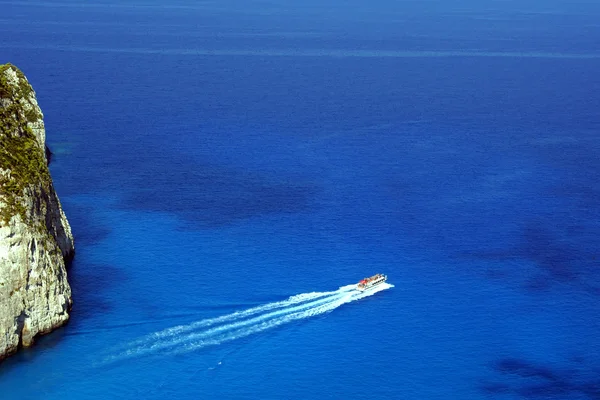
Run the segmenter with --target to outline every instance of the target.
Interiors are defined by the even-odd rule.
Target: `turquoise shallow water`
[[[1,398],[256,398],[597,399],[600,395],[598,232],[599,62],[595,44],[600,36],[597,5],[583,2],[502,2],[376,3],[343,8],[338,2],[290,3],[110,3],[39,2],[31,5],[1,1],[0,57],[21,67],[34,86],[45,115],[48,143],[56,154],[50,170],[76,236],[77,255],[69,273],[75,300],[71,323],[0,365]],[[393,287],[351,302],[339,288],[378,272],[386,273]],[[264,307],[252,314],[231,314]]]

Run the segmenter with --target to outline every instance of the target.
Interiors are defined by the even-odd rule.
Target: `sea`
[[[0,364],[0,399],[16,399],[557,399],[600,400],[600,3],[595,0],[97,0],[0,0],[0,63],[11,62],[27,75],[44,113],[54,184],[75,235],[76,255],[68,270],[74,301],[70,322]],[[387,283],[363,294],[352,285],[378,272],[388,275]]]

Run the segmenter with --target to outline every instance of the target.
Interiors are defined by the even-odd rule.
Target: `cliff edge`
[[[75,253],[71,230],[54,189],[47,164],[43,115],[37,103],[35,92],[21,71],[11,64],[0,65],[0,359],[14,352],[21,346],[30,346],[37,335],[44,334],[64,324],[68,319],[72,302],[65,264]]]

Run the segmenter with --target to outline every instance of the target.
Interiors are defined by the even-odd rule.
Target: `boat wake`
[[[320,315],[333,310],[344,304],[364,298],[394,286],[390,284],[384,283],[366,291],[358,291],[355,284],[344,286],[335,291],[306,293],[293,296],[285,300],[266,304],[219,317],[200,320],[184,325],[180,325],[164,329],[147,335],[125,344],[114,354],[104,359],[105,364],[117,362],[128,359],[159,354],[174,354],[185,353],[239,339],[298,320]]]

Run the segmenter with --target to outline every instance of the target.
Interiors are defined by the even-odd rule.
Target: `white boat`
[[[365,278],[362,280],[357,284],[356,289],[360,291],[364,291],[372,288],[383,283],[387,281],[387,276],[382,274],[377,274],[368,278]]]

